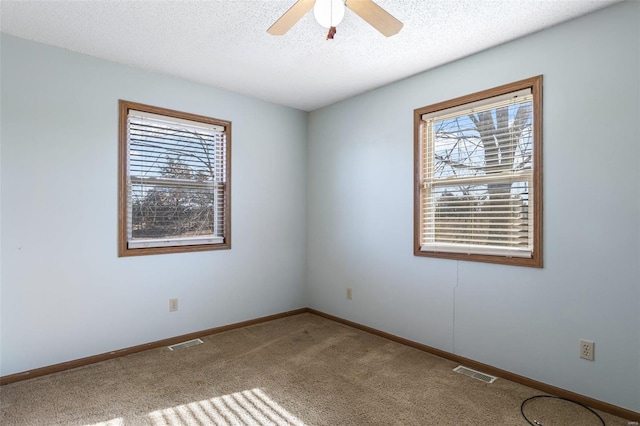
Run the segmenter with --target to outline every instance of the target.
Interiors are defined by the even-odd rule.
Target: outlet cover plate
[[[580,358],[586,359],[587,360],[594,361],[594,342],[592,341],[584,340],[580,340]]]
[[[178,299],[176,298],[173,298],[169,299],[169,310],[170,312],[174,312],[178,310]]]

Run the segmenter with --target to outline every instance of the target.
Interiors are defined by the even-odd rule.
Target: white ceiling
[[[312,10],[284,36],[270,36],[266,31],[296,0],[129,1],[100,0],[96,1],[4,1],[0,2],[0,30],[5,33],[91,55],[120,63],[179,77],[307,111],[322,107],[389,83],[610,5],[621,0],[375,0],[378,4],[405,24],[398,35],[386,38],[348,9],[334,40],[325,40],[326,30],[315,23]]]

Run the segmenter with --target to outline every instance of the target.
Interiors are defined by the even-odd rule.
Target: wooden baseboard
[[[310,308],[309,307],[308,312],[339,323],[376,335],[401,344],[421,350],[483,372],[539,390],[544,393],[572,400],[597,410],[617,416],[630,421],[640,422],[640,413],[620,407],[589,397],[560,388],[507,371],[448,352],[419,343],[357,323],[347,320]]]
[[[67,370],[135,353],[164,346],[167,346],[194,339],[218,333],[248,326],[308,312],[308,307],[294,310],[222,326],[165,339],[101,354],[43,367],[23,372],[0,377],[0,385],[16,382]]]

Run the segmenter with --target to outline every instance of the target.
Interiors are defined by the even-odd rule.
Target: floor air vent
[[[493,383],[498,377],[493,376],[483,373],[477,371],[463,366],[459,366],[453,369],[454,371],[468,376],[482,381],[486,383]]]
[[[199,339],[195,339],[180,343],[174,345],[168,346],[169,349],[173,351],[183,349],[204,343],[201,339],[197,338]]]

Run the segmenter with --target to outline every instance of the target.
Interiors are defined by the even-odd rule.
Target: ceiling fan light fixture
[[[345,12],[345,5],[343,0],[316,0],[314,7],[314,15],[316,20],[322,27],[327,28],[335,27],[343,20]]]

